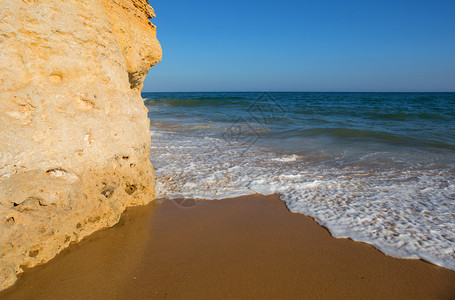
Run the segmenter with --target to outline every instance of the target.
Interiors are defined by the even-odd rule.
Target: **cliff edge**
[[[140,93],[143,81],[149,69],[161,60],[161,48],[156,38],[155,26],[148,20],[155,15],[147,0],[89,0],[71,1],[49,0],[10,0],[0,2],[0,276],[0,290],[12,285],[21,269],[46,262],[70,244],[101,228],[114,225],[127,206],[146,204],[155,197],[154,171],[149,159],[150,144],[149,121]]]

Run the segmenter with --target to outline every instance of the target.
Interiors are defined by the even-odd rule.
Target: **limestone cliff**
[[[149,161],[150,138],[147,112],[140,95],[143,80],[149,69],[161,60],[161,48],[156,38],[155,26],[149,21],[155,13],[146,0],[84,0],[72,1],[50,0],[9,0],[0,2],[0,260],[0,290],[11,285],[23,268],[46,262],[71,243],[101,228],[115,224],[127,206],[145,204],[155,197],[154,169]]]

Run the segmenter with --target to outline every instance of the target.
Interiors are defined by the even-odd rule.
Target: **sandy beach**
[[[112,228],[100,231],[69,247],[47,264],[26,270],[13,287],[0,293],[0,299],[150,299],[285,299],[305,298],[340,299],[354,298],[373,299],[453,299],[455,295],[455,272],[418,260],[408,260],[389,257],[381,253],[370,245],[331,237],[328,231],[310,218],[303,215],[290,213],[276,195],[266,196],[250,196],[214,201],[186,202],[179,206],[177,201],[163,200],[144,207],[129,208],[123,215],[120,222]]]

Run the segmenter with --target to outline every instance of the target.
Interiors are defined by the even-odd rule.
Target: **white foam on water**
[[[266,195],[276,193],[285,201],[290,211],[311,216],[320,224],[328,228],[334,237],[348,237],[355,240],[371,244],[384,253],[392,256],[404,258],[419,258],[455,271],[455,178],[454,169],[419,170],[386,168],[378,170],[362,167],[337,167],[323,162],[315,163],[297,155],[271,153],[250,145],[235,144],[221,139],[205,137],[190,137],[152,128],[152,141],[151,158],[156,170],[158,197],[175,198],[218,199],[258,193]]]
[[[278,157],[272,158],[272,161],[286,162],[290,162],[295,161],[300,157],[298,155],[292,154],[294,155],[289,155],[281,157]]]

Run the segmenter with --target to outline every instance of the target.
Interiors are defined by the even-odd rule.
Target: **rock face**
[[[150,138],[147,112],[140,95],[143,80],[148,70],[161,60],[161,48],[156,38],[155,26],[148,20],[155,15],[147,0],[84,0],[72,1],[50,0],[9,0],[0,2],[0,260],[0,290],[12,284],[23,267],[30,267],[46,262],[71,243],[101,228],[114,225],[127,206],[145,204],[155,197],[154,169],[149,161]]]

